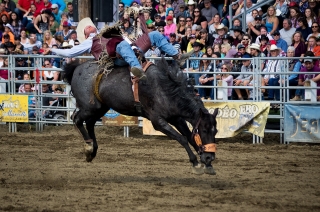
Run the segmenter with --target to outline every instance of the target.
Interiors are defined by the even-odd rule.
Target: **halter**
[[[203,145],[202,142],[201,138],[198,132],[198,128],[201,121],[201,117],[200,116],[197,122],[197,123],[193,129],[191,137],[193,137],[195,141],[199,148],[199,153],[208,152],[214,152],[212,153],[216,152],[216,144],[214,143],[207,144]]]

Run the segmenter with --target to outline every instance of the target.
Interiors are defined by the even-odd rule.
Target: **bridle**
[[[208,152],[216,152],[216,144],[214,143],[207,144],[203,145],[202,142],[201,138],[198,132],[198,128],[201,121],[201,116],[200,116],[195,126],[194,127],[192,132],[191,139],[194,138],[195,141],[199,148],[199,153]]]

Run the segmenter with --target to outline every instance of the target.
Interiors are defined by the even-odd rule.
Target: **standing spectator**
[[[12,12],[10,15],[11,19],[10,23],[13,28],[13,32],[14,36],[19,36],[23,26],[22,23],[22,22],[19,18],[15,12]]]
[[[214,23],[214,16],[219,13],[218,12],[216,8],[211,5],[211,1],[209,0],[204,0],[204,7],[201,11],[201,15],[205,17],[207,21],[207,25],[209,26]]]
[[[50,29],[49,22],[50,15],[52,14],[51,11],[52,10],[47,9],[43,11],[42,14],[39,15],[35,18],[34,23],[34,28],[36,29],[37,37],[38,40],[43,40],[43,33],[48,30]]]
[[[202,29],[206,29],[208,26],[208,22],[206,18],[202,15],[200,9],[196,8],[195,10],[194,8],[193,14],[194,20],[194,24],[198,26],[201,26]]]
[[[52,14],[49,18],[49,23],[50,31],[52,35],[57,34],[55,33],[59,31],[59,23],[55,20],[55,16]]]
[[[33,1],[25,0],[18,0],[17,4],[16,5],[15,11],[18,15],[21,20],[22,18],[25,12],[26,13],[28,11],[31,6],[31,2]]]
[[[293,35],[292,40],[292,44],[290,45],[295,47],[295,57],[303,57],[306,51],[306,47],[307,48],[305,44],[305,41],[302,36],[301,32],[295,32]]]
[[[282,48],[282,51],[287,52],[288,45],[287,45],[286,41],[281,38],[280,37],[280,33],[277,29],[273,34],[273,38],[276,42],[277,48],[278,46],[281,50]]]
[[[61,14],[64,13],[60,10],[59,9],[58,5],[56,4],[52,4],[51,8],[52,10],[53,15],[54,15],[55,19],[59,24],[61,20]]]
[[[298,23],[299,27],[296,30],[297,32],[301,32],[302,36],[304,40],[307,40],[308,35],[312,33],[312,31],[310,27],[308,25],[307,20],[303,17],[302,17],[298,19]]]
[[[176,30],[176,26],[173,22],[173,17],[171,16],[167,16],[166,18],[167,24],[164,28],[164,34],[166,37],[170,37],[169,36],[171,33],[175,33]],[[146,0],[148,1],[150,0]]]
[[[280,37],[284,40],[285,40],[289,47],[292,43],[292,39],[294,32],[295,34],[296,29],[292,27],[292,24],[290,20],[288,19],[284,19],[283,22],[283,28],[279,31],[280,33]]]
[[[119,5],[118,20],[122,20],[123,19],[124,11],[124,3],[120,2]],[[72,22],[73,20],[73,11],[72,13]],[[72,7],[72,2],[71,5]],[[69,12],[68,15],[69,17]]]

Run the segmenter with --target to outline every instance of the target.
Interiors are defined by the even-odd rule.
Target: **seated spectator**
[[[77,39],[77,32],[73,30],[70,34],[69,37],[69,42],[68,42],[70,45],[74,46],[74,43]]]
[[[232,44],[232,46],[237,46],[242,40],[244,34],[246,34],[242,31],[242,27],[233,27],[234,34],[233,36],[234,40]]]
[[[316,37],[312,36],[310,36],[307,42],[307,50],[310,51],[314,52],[315,47],[317,46],[316,41]]]
[[[60,72],[58,71],[50,70],[46,70],[44,71],[43,72],[43,79],[46,81],[58,81],[59,79]],[[58,67],[52,66],[50,59],[49,61],[49,59],[45,59],[44,63],[44,67],[47,69],[55,69]]]
[[[160,15],[160,18],[163,22],[165,20],[166,16],[166,9],[164,5],[160,4],[158,6],[158,13],[156,14]],[[159,17],[155,15],[154,17]]]
[[[202,29],[207,29],[208,25],[208,21],[207,21],[206,17],[203,16],[199,8],[195,8],[193,12],[194,21],[193,19],[193,21],[195,25],[200,26],[201,26]]]
[[[66,8],[66,4],[64,0],[51,0],[52,5],[54,4],[58,4],[57,5],[59,9],[59,13],[61,11],[64,11]],[[52,8],[54,7],[50,7]]]
[[[212,57],[213,51],[213,50],[212,46],[207,46],[206,49],[205,55],[206,54],[208,58]]]
[[[201,50],[204,48],[203,44],[197,41],[195,41],[192,45],[194,52],[191,56],[192,57],[202,57],[203,53]],[[200,60],[191,60],[190,62],[189,71],[192,72],[197,71],[199,70]],[[195,80],[195,85],[199,85],[199,80],[200,76],[199,74],[195,74],[191,73],[193,74],[189,74],[189,76],[194,78]]]
[[[8,50],[7,49],[7,44],[11,41],[9,40],[10,38],[8,34],[6,34],[2,36],[2,40],[3,40],[0,46],[0,48]]]
[[[182,17],[185,18],[184,15],[184,11],[185,13],[186,6],[184,2],[181,2],[179,5],[179,10],[176,14],[175,12],[175,17],[178,18]]]
[[[252,38],[251,40],[252,42],[256,41],[257,37],[261,34],[260,32],[261,26],[265,27],[266,26],[262,24],[262,17],[258,15],[258,16],[255,17],[254,22],[250,22],[248,25],[248,33],[251,37]]]
[[[4,7],[6,12],[10,15],[11,13],[15,11],[16,5],[16,3],[14,1],[10,0],[3,0]]]
[[[242,58],[245,58],[249,60],[242,60],[241,73],[239,76],[234,79],[234,86],[239,86],[239,85],[243,86],[247,86],[252,79],[253,74],[252,76],[253,67],[250,60],[251,56],[249,54],[245,54]],[[237,95],[238,100],[243,100],[242,94],[240,90],[241,89],[236,88],[234,89]],[[246,89],[246,92],[248,97],[250,96],[249,93],[248,89]]]
[[[312,33],[312,31],[310,27],[308,25],[307,20],[303,17],[302,17],[298,19],[298,23],[299,27],[296,30],[297,32],[301,32],[302,36],[304,40],[307,40],[308,35]]]
[[[29,43],[29,38],[28,38],[25,30],[21,30],[20,35],[20,37],[21,41],[20,41],[22,45],[24,45],[28,43]]]
[[[8,80],[9,76],[8,67],[7,69],[8,65],[8,58],[6,58],[5,57],[4,62],[0,69],[0,83],[1,81],[2,80]]]
[[[268,33],[266,28],[265,26],[261,26],[260,29],[260,34],[256,39],[255,43],[260,45],[261,36],[265,36],[269,39],[267,40],[273,40],[273,37]]]
[[[317,22],[313,22],[311,26],[312,33],[308,35],[307,39],[308,41],[309,37],[313,36],[317,38],[318,37],[320,36],[319,24]]]
[[[193,19],[190,15],[190,17],[186,17],[186,27],[191,27],[192,28],[194,24],[193,23]]]
[[[30,33],[29,42],[29,43],[24,44],[24,50],[25,54],[32,54],[32,50],[33,46],[38,46],[36,47],[41,48],[42,44],[38,39],[37,41],[37,37],[35,33]]]
[[[209,35],[206,29],[201,29],[200,32],[200,37],[201,35],[200,41],[203,45],[204,43],[204,46],[212,46],[214,42],[214,39],[210,33]]]
[[[167,16],[166,21],[167,21],[167,25],[164,28],[164,34],[168,39],[170,35],[170,33],[174,33],[176,30],[176,26],[173,22],[173,17],[171,16]]]
[[[209,25],[213,24],[214,20],[213,20],[215,15],[218,14],[219,14],[217,9],[214,7],[212,5],[210,0],[206,0],[202,1],[204,2],[204,8],[201,9],[201,14],[206,18],[207,22],[207,26],[211,26]],[[208,27],[203,28],[205,29]]]
[[[196,37],[193,33],[192,35],[190,35],[188,44],[187,48],[187,52],[189,52],[193,50],[193,45],[197,40],[196,41]]]
[[[199,77],[199,81],[200,85],[201,85],[210,86],[214,85],[214,79],[213,74],[205,73],[208,72],[213,72],[212,67],[209,60],[201,60],[200,63],[199,68],[199,72],[205,72]],[[209,97],[208,100],[213,99],[214,99],[214,89],[212,88],[203,88],[200,86],[199,89],[199,94],[202,100],[204,100],[208,94]],[[202,58],[207,58],[207,55],[203,53]]]
[[[246,52],[250,54],[250,48],[251,38],[249,34],[244,34],[242,39],[241,43],[237,45],[238,51],[241,50],[239,51],[243,54]],[[238,47],[241,46],[241,48]]]
[[[63,30],[63,23],[67,22],[69,27],[73,30],[75,28],[71,28],[73,27],[71,21],[69,21],[68,16],[68,14],[63,12],[61,15],[60,26],[59,25],[59,30]]]
[[[67,22],[65,21],[63,24],[63,30],[59,31],[54,35],[57,36],[62,36],[64,40],[64,41],[68,41],[69,36],[72,31],[73,31],[70,27],[71,25]]]
[[[36,16],[33,15],[35,15],[36,7],[34,4],[31,4],[30,8],[27,11],[23,16],[21,20],[22,20],[22,24],[24,27],[24,28],[28,26],[28,25],[32,25],[33,21]],[[19,14],[18,17],[20,17]]]
[[[3,34],[4,35],[9,35],[9,41],[13,43],[14,43],[14,38],[13,29],[12,27],[8,22],[5,26],[4,24],[5,30]],[[3,43],[5,42],[3,37],[2,39],[2,43]]]
[[[259,40],[260,42],[260,51],[266,55],[268,54],[267,45],[269,41],[268,37],[264,35],[262,35]]]
[[[279,31],[280,33],[280,37],[286,41],[289,47],[292,43],[292,39],[294,32],[295,34],[296,29],[292,27],[292,24],[290,20],[288,19],[284,19],[282,23],[283,24],[283,28]]]
[[[16,54],[15,49],[16,48],[14,44],[15,43],[10,42],[6,44],[7,52],[8,56],[10,54]]]
[[[180,43],[176,41],[177,37],[175,33],[171,33],[170,35],[169,42],[170,43],[174,46],[174,48],[178,50],[178,52],[182,52],[181,51]]]
[[[232,62],[232,67],[231,72],[239,72],[240,74],[242,66],[242,61],[240,60],[234,59]],[[243,54],[241,52],[237,52],[235,56],[233,57],[238,58],[242,58]],[[236,78],[240,75],[238,74],[232,74],[233,76],[233,78]]]
[[[17,53],[15,54],[24,54],[24,46],[22,45],[20,36],[16,37],[15,36],[15,41],[14,46],[15,44],[15,50],[13,50]]]
[[[159,57],[161,56],[161,52],[160,52],[159,48],[155,47],[157,46],[153,46],[145,53],[145,57]]]
[[[178,18],[179,21],[178,22],[176,30],[176,34],[178,39],[177,40],[178,42],[181,41],[182,37],[184,37],[186,32],[186,25],[185,18],[183,17]]]
[[[263,71],[263,72],[268,73],[273,73],[271,74],[265,74],[264,78],[265,84],[265,85],[270,86],[279,86],[280,74],[280,73],[284,67],[283,65],[283,61],[281,60],[273,60],[269,59],[266,64],[266,68]],[[280,101],[280,88],[276,89],[268,89],[268,98],[269,100],[273,100]],[[277,46],[273,44],[270,49],[270,57],[279,57],[280,51],[281,49],[277,47]]]
[[[306,51],[306,47],[307,48],[305,44],[305,41],[302,36],[301,32],[295,32],[293,35],[292,40],[292,44],[290,45],[295,47],[295,57],[303,57]]]
[[[49,25],[51,34],[54,35],[59,31],[59,24],[55,19],[54,15],[52,14],[49,18]]]
[[[288,45],[287,45],[286,41],[281,38],[280,37],[280,32],[276,30],[272,35],[273,35],[273,38],[276,42],[277,47],[279,47],[283,51],[287,52]]]
[[[61,16],[62,12],[63,11],[59,10],[59,8],[57,4],[52,4],[51,8],[52,10],[52,12],[54,16],[56,21],[59,23],[61,22]]]
[[[28,96],[28,115],[29,113],[28,117],[31,118],[35,118],[36,116],[36,112],[34,108],[36,107],[36,99],[33,95],[32,90],[32,85],[28,83],[24,85],[25,94],[29,95]]]
[[[287,15],[288,11],[288,5],[286,1],[284,0],[278,0],[280,1],[276,1],[274,5],[274,6],[276,10],[280,10],[281,12],[280,16],[285,17]]]
[[[314,61],[311,56],[310,58],[309,56],[304,58],[304,68],[302,65],[301,71],[300,69],[301,74],[299,74],[299,78],[298,83],[299,86],[304,86],[304,85],[307,80],[311,80],[317,83],[317,87],[319,87],[320,85],[320,78],[319,76],[320,68],[314,65]],[[289,100],[291,101],[300,101],[304,98],[301,97],[304,95],[304,89],[297,89],[295,95],[296,96],[292,99]],[[303,74],[303,72],[318,72],[319,73],[312,74]],[[320,96],[320,89],[317,89],[317,96]]]
[[[156,27],[163,26],[163,27],[166,26],[166,22],[165,21],[161,19],[161,15],[157,13],[157,15],[156,13],[154,17],[155,21],[154,24]]]
[[[19,57],[19,58],[16,59],[16,66],[14,67],[18,68],[27,67],[27,65],[24,59],[24,58]],[[23,70],[16,70],[15,72],[15,76],[16,80],[22,80],[25,73],[28,73],[28,71],[21,69]]]
[[[74,42],[74,46],[80,45],[80,44],[79,40],[75,40]]]
[[[288,18],[290,19],[292,27],[294,28],[298,28],[299,27],[298,20],[298,19],[303,16],[301,14],[298,7],[290,7],[289,10],[289,16]],[[290,2],[293,3],[295,2]]]
[[[11,18],[9,24],[10,22],[10,24],[13,28],[13,32],[14,36],[20,36],[20,31],[21,33],[22,27],[23,27],[22,22],[19,18],[15,12],[12,12],[10,15]]]
[[[123,21],[123,27],[122,25],[121,30],[124,35],[128,35],[132,33],[133,29],[133,28],[129,20],[125,19]]]
[[[248,89],[249,93],[248,99],[251,100],[264,100],[264,97],[265,89],[257,88],[259,89],[257,89],[259,93],[258,92],[259,97],[257,99],[255,96],[254,90],[255,89],[252,88]],[[251,81],[249,82],[248,86],[253,86],[257,87],[257,86],[259,82],[260,81],[253,76]],[[257,77],[261,77],[261,86],[265,86],[264,78],[261,76],[256,75]]]
[[[209,26],[209,34],[213,34],[211,35],[217,34],[217,30],[216,30],[218,26],[222,24],[224,27],[224,23],[223,25],[220,21],[221,18],[219,14],[215,14],[217,15],[214,15],[213,19],[213,23],[210,25]]]
[[[221,53],[221,45],[219,44],[213,44],[213,52],[217,52]]]
[[[223,25],[219,25],[218,27],[217,25],[216,32],[217,30],[217,35],[215,37],[214,44],[222,44],[223,39],[226,34],[227,34],[228,30],[228,28]]]
[[[186,54],[188,45],[189,41],[189,38],[192,34],[192,30],[189,26],[188,28],[187,26],[185,34],[182,38],[181,41],[181,50],[184,54],[185,52]]]
[[[305,17],[307,21],[308,25],[308,27],[310,27],[311,29],[312,23],[313,23],[317,21],[317,17],[314,12],[313,12],[311,8],[307,7],[309,8],[306,8],[305,13]]]
[[[279,19],[276,16],[276,11],[275,7],[271,6],[268,9],[267,13],[267,17],[265,23],[263,21],[263,25],[264,23],[267,29],[267,32],[272,35],[276,30],[278,30],[279,23]]]
[[[22,84],[19,86],[18,93],[26,93],[25,88],[25,84]],[[24,73],[23,78],[23,80],[30,80],[30,77],[28,73]],[[29,82],[28,84],[30,84]]]
[[[221,57],[224,58],[228,53],[228,52],[231,48],[230,44],[228,43],[226,44],[222,44],[221,47]]]
[[[43,43],[45,43],[50,47],[52,47],[53,44],[56,44],[56,42],[51,33],[49,30],[45,30],[47,31],[44,31]]]

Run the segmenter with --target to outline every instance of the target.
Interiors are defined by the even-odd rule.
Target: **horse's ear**
[[[220,109],[216,108],[215,109],[213,114],[212,114],[214,117],[215,119],[218,113],[218,110]]]

